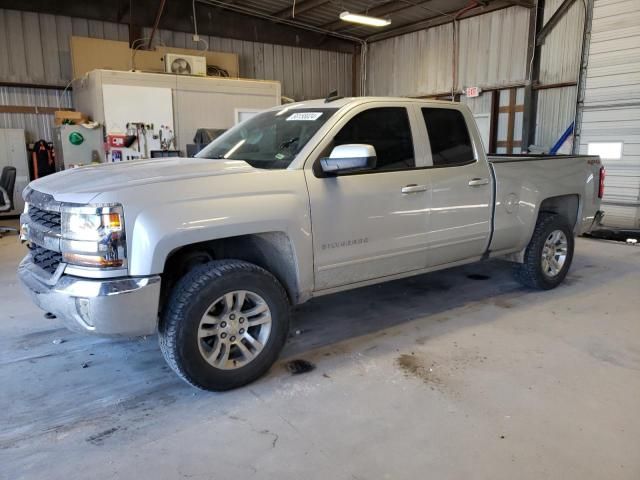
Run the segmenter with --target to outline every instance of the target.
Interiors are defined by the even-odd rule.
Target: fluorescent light
[[[349,22],[357,23],[369,26],[380,27],[387,26],[391,24],[391,19],[385,19],[358,14],[351,13],[347,11],[343,11],[339,16],[341,20]]]

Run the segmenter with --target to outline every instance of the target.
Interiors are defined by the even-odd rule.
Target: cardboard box
[[[56,127],[66,123],[63,121],[68,120],[75,124],[79,124],[84,123],[88,121],[88,117],[81,112],[65,110],[60,110],[55,112],[54,117]]]

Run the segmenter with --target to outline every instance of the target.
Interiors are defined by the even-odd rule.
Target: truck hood
[[[132,187],[163,182],[172,182],[186,179],[244,173],[256,171],[244,161],[218,160],[173,157],[171,158],[146,160],[109,164],[91,165],[63,171],[32,182],[30,186],[37,191],[53,195],[57,200],[78,203],[88,203],[100,193]]]

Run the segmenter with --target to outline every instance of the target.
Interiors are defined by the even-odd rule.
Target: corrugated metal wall
[[[473,114],[483,114],[491,112],[491,102],[492,100],[491,95],[479,95],[481,96],[471,98],[465,97],[461,97],[461,102],[467,105]]]
[[[452,25],[449,24],[374,43],[369,46],[367,93],[373,95],[425,96],[450,91],[452,79]],[[526,83],[526,62],[529,22],[529,9],[513,7],[460,21],[459,69],[457,91],[469,86],[493,88]],[[540,83],[544,85],[578,81],[583,32],[584,8],[582,1],[577,0],[548,36],[541,50]],[[535,144],[550,148],[575,118],[576,86],[539,90]],[[471,105],[476,113],[490,113],[490,97],[486,93],[474,101],[461,100]],[[544,22],[549,20],[563,0],[546,0]]]
[[[584,26],[584,4],[582,0],[576,0],[553,30],[549,33],[541,50],[539,82],[544,85],[578,81]],[[577,97],[577,89],[574,85],[559,88],[540,90],[538,94],[536,137],[535,144],[547,148],[551,148],[574,120]],[[564,0],[545,0],[544,23],[549,20]]]
[[[124,41],[128,41],[128,25],[45,14],[0,9],[0,82],[65,86],[71,79],[72,74],[69,39],[73,35]],[[332,90],[337,89],[341,95],[352,95],[352,54],[218,38],[201,35],[208,43],[211,50],[238,53],[240,62],[240,73],[242,77],[275,80],[281,81],[283,95],[300,100],[325,96]],[[29,141],[41,138],[51,139],[52,115],[20,114],[0,114],[0,128],[25,128]],[[1,87],[0,92],[0,105],[58,106],[58,102],[55,91],[29,88]],[[182,32],[160,31],[157,39],[166,45],[184,48],[198,48],[190,41],[190,35]],[[70,107],[70,97],[66,95],[59,107]]]
[[[128,29],[126,25],[53,15],[0,9],[0,81],[18,83],[57,85],[65,86],[70,80],[72,74],[69,40],[72,35],[128,41]]]
[[[450,91],[452,86],[452,23],[373,43],[369,47],[367,89],[369,95],[423,96]],[[522,7],[513,7],[459,21],[459,70],[457,90],[468,86],[495,87],[524,83],[526,73],[526,56],[529,15],[529,10]]]
[[[622,142],[622,159],[609,158],[603,159],[607,172],[603,209],[605,210],[605,225],[615,227],[640,228],[640,2],[636,0],[595,0],[591,38],[588,61],[585,96],[580,139],[580,152],[587,153],[589,143],[608,142]]]
[[[575,85],[567,87],[539,90],[538,93],[537,122],[536,129],[535,144],[550,149],[554,145],[574,120],[575,116],[577,88]]]
[[[367,71],[367,94],[382,96],[419,96],[445,92],[451,89],[452,67],[452,24],[448,24],[396,37],[371,44],[368,48]]]
[[[529,9],[521,7],[513,7],[460,21],[459,70],[459,79],[457,88],[462,89],[468,86],[497,87],[523,83],[526,78],[526,54],[528,39]]]
[[[584,20],[584,5],[582,0],[576,0],[546,38],[541,50],[540,67],[540,83],[544,85],[565,82],[577,82],[579,72]],[[545,0],[544,23],[549,20],[564,0]]]
[[[0,81],[4,82],[64,86],[71,80],[71,62],[69,41],[70,35],[78,35],[117,40],[128,40],[128,26],[113,23],[51,15],[0,9]],[[0,87],[0,105],[8,105],[70,108],[71,104],[71,97],[68,92],[63,95],[61,91],[35,88]],[[25,130],[27,141],[32,142],[41,139],[52,140],[53,115],[37,114],[3,113],[0,117],[0,128],[21,128]]]
[[[54,90],[30,88],[0,87],[0,105],[27,106],[64,108],[71,108],[71,93]],[[24,129],[27,142],[34,142],[40,139],[53,140],[53,114],[0,113],[0,128],[17,128]]]

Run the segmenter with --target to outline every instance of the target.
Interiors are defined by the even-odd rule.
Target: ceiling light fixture
[[[369,26],[378,27],[383,27],[387,26],[391,24],[391,19],[386,19],[364,15],[351,13],[347,11],[343,11],[339,16],[341,20],[349,22],[361,24]]]

